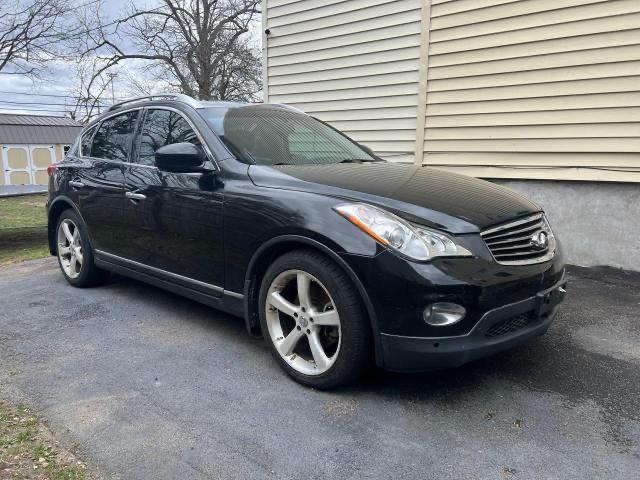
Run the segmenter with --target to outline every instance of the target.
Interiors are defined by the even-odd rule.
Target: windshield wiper
[[[362,163],[371,162],[375,162],[378,160],[370,159],[362,159],[355,158],[351,159],[345,159],[338,162],[336,163]]]
[[[336,164],[343,163],[356,163],[375,162],[379,162],[379,160],[371,159],[348,158],[334,163]],[[322,165],[322,163],[300,163],[300,164],[284,162],[278,162],[269,165],[271,166],[294,165]],[[329,162],[332,163],[334,162]]]

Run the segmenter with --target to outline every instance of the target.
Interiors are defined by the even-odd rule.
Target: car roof
[[[131,98],[110,106],[108,110],[98,116],[86,125],[85,130],[94,126],[105,118],[113,115],[119,111],[130,108],[142,108],[146,106],[170,106],[178,104],[188,105],[195,109],[220,108],[256,107],[260,108],[271,107],[279,109],[285,109],[301,113],[305,113],[294,107],[283,104],[265,104],[261,102],[222,101],[216,100],[204,101],[198,100],[183,94],[156,94],[147,96]]]

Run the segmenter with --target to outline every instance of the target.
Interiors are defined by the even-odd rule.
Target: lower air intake
[[[507,334],[512,333],[526,327],[530,323],[531,317],[528,313],[500,321],[490,327],[484,335],[489,338],[501,336]]]

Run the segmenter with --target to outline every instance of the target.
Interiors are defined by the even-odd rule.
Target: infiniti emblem
[[[549,240],[548,239],[548,234],[544,231],[541,230],[533,234],[530,240],[530,244],[533,249],[538,250],[543,250],[547,248]]]

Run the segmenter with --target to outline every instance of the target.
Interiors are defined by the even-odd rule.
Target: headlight
[[[458,244],[446,234],[414,225],[388,212],[366,204],[348,204],[335,207],[336,211],[381,244],[394,250],[412,259],[420,261],[430,260],[435,257],[462,256],[472,256],[471,252]]]
[[[550,247],[552,243],[555,248],[555,236],[550,224],[545,214],[542,218],[543,222],[543,223],[546,228],[549,237],[549,241]]]

